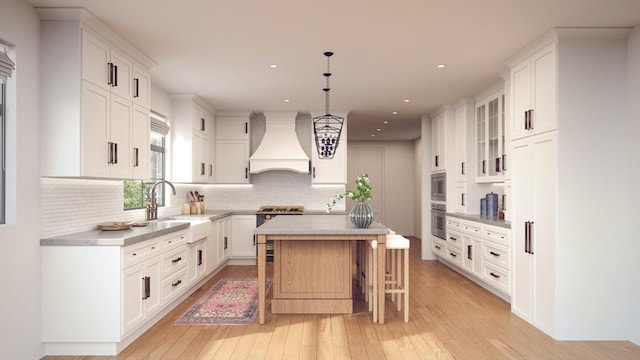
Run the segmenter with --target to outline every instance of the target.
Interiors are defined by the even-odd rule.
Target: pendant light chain
[[[319,159],[332,159],[339,145],[342,129],[344,122],[344,118],[339,116],[330,115],[330,76],[332,75],[330,71],[330,58],[333,54],[333,52],[324,52],[324,54],[327,58],[327,71],[323,74],[326,79],[326,86],[323,90],[325,93],[325,115],[319,116],[313,118],[314,134]]]

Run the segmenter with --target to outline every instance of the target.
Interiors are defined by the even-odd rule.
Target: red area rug
[[[253,323],[258,311],[258,282],[257,278],[248,278],[244,279],[225,279],[221,280],[188,310],[176,320],[174,324],[189,325],[244,325]],[[271,285],[271,280],[267,278],[267,293]]]

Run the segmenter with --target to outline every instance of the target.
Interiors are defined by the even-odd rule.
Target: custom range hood
[[[310,174],[310,160],[299,142],[295,127],[297,112],[265,112],[266,126],[264,135],[257,149],[249,159],[249,173],[254,174],[272,170],[281,170],[292,171],[303,174]]]

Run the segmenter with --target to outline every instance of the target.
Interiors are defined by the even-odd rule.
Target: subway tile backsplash
[[[207,210],[256,210],[262,205],[302,205],[307,210],[324,211],[330,198],[346,189],[344,185],[311,186],[310,176],[286,171],[271,171],[251,176],[251,185],[175,184],[176,195],[172,195],[167,189],[168,206],[159,208],[158,218],[181,214],[182,203],[189,201],[189,190],[196,190],[205,196],[205,206]],[[65,178],[41,178],[42,237],[47,237],[95,229],[98,223],[109,221],[141,221],[145,219],[145,209],[124,211],[123,181],[112,180],[69,179]],[[338,204],[335,210],[344,210],[344,200]]]

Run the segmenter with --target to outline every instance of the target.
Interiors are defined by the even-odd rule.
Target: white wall
[[[561,339],[590,339],[613,340],[628,339],[639,334],[637,315],[640,303],[638,275],[640,271],[638,258],[640,238],[636,230],[638,218],[631,208],[640,200],[629,195],[637,194],[638,178],[631,177],[631,169],[638,165],[637,133],[633,133],[629,113],[627,78],[627,39],[602,40],[562,39],[559,48],[559,106],[558,183],[557,280],[557,315],[556,338]]]
[[[39,244],[40,226],[40,200],[38,134],[39,42],[39,19],[32,6],[21,0],[1,0],[0,5],[0,38],[15,45],[16,70],[8,85],[9,91],[17,91],[17,96],[13,95],[7,98],[8,138],[8,168],[7,179],[9,203],[8,210],[10,222],[0,226],[0,253],[2,257],[0,264],[0,273],[3,274],[0,301],[0,359],[36,359],[41,357],[43,353],[40,334],[41,312],[41,303],[40,248]]]
[[[380,148],[384,150],[384,177],[383,202],[384,224],[400,234],[414,236],[414,212],[415,202],[420,202],[420,195],[415,193],[415,173],[414,146],[412,141],[375,142],[355,141],[349,141],[348,145],[349,159],[352,159],[351,153],[356,149]],[[346,189],[352,189],[355,185],[355,175],[350,170]],[[348,164],[348,168],[363,168],[358,164]],[[377,191],[374,187],[373,191],[374,197]]]
[[[627,176],[627,181],[630,186],[628,195],[629,201],[629,212],[625,221],[631,234],[631,240],[627,246],[630,254],[640,254],[640,233],[631,231],[640,217],[640,188],[639,184],[640,174],[640,131],[640,26],[637,26],[631,33],[628,40],[628,66],[629,96],[628,100],[630,105],[629,109],[630,129],[628,136],[631,140],[630,159],[630,170]],[[631,335],[631,339],[635,344],[640,345],[640,304],[640,288],[637,276],[640,272],[640,261],[635,260],[630,264],[634,267],[630,269],[631,279],[636,285],[630,302],[635,304],[635,308],[629,310],[629,316]]]

